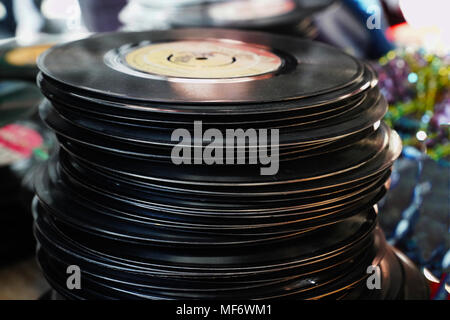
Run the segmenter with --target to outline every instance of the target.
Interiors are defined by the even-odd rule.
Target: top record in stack
[[[49,101],[41,106],[41,116],[58,136],[60,150],[36,180],[37,196],[34,203],[36,237],[39,242],[38,257],[45,275],[60,297],[68,299],[260,299],[279,298],[302,299],[371,299],[426,298],[427,290],[422,277],[401,254],[388,247],[377,225],[376,202],[385,194],[392,164],[400,153],[401,143],[397,134],[380,122],[388,106],[379,91],[374,73],[368,66],[333,48],[317,43],[261,33],[216,29],[188,29],[184,30],[108,34],[54,47],[40,58],[39,85]],[[82,272],[82,290],[71,291],[66,288],[66,270],[69,265],[78,265]],[[367,290],[367,266],[381,267],[382,290]],[[235,135],[226,136],[231,131],[258,134],[257,141],[234,145]],[[260,158],[273,161],[261,163],[248,161],[257,149]],[[208,159],[208,147],[221,142]],[[180,158],[174,150],[182,150]]]

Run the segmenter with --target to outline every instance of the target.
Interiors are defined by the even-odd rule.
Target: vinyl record
[[[255,276],[254,272],[250,273],[246,272],[243,271],[245,270],[241,270],[241,275],[239,276],[236,275],[232,276],[228,271],[227,275],[224,274],[223,276],[226,276],[227,281],[225,282],[228,283],[228,287],[239,286],[239,283],[242,283],[243,286],[245,282],[247,287],[251,286],[251,282],[254,286],[258,286],[259,282],[259,286],[263,285],[268,282],[273,282],[274,280],[270,281],[267,279],[267,275],[266,278],[259,278]],[[170,291],[177,290],[173,287],[177,282],[182,281],[184,281],[186,286],[186,283],[188,283],[188,278],[185,278],[188,274],[192,274],[191,275],[190,277],[194,277],[192,281],[199,276],[205,277],[205,274],[192,273],[192,269],[191,272],[187,273],[184,277],[185,280],[183,280],[177,274],[172,272],[167,274],[165,277],[161,278],[162,283],[164,283],[164,279],[168,276],[173,279],[169,280],[169,284],[171,285],[171,289],[167,288],[165,288],[165,295],[169,294],[170,296]],[[110,261],[109,264],[111,268],[110,278],[110,279],[114,279],[112,277],[122,277],[122,280],[124,277],[128,277],[129,282],[131,278],[132,280],[132,275],[128,272],[132,270],[127,271],[123,267],[119,267],[119,265],[113,266]],[[144,285],[145,281],[158,281],[157,278],[153,278],[155,280],[151,280],[152,278],[143,278],[145,273],[150,272],[150,268],[147,272],[143,269],[142,268],[139,272],[139,269],[135,269],[135,272],[141,273],[140,280],[139,282],[134,284],[135,285],[143,287],[142,286]],[[337,262],[337,260],[336,259],[334,263],[331,263],[332,260],[327,261],[331,264],[328,265],[328,269],[332,269],[333,265],[337,267],[347,260],[349,256],[348,255],[346,259],[344,256],[341,256],[343,262]],[[311,261],[308,265],[311,267],[306,267],[306,265],[305,264],[303,268],[304,272],[308,272],[306,273],[310,275],[315,273],[312,268],[311,265],[315,265]],[[293,273],[298,275],[293,277],[291,274],[291,279],[301,277],[300,269],[298,269],[298,267],[293,271]],[[199,288],[207,289],[206,288],[207,285],[208,287],[208,282],[197,282],[201,280],[197,279],[199,280],[194,280],[198,283],[197,284],[203,286]],[[293,267],[286,269],[285,268],[284,275],[285,279],[290,279],[287,275],[288,270],[292,268]],[[332,272],[331,271],[329,272],[324,274],[320,277],[328,277],[332,276]],[[260,272],[264,272],[261,274],[270,274],[268,270],[260,270]],[[280,276],[284,273],[277,268],[278,275]],[[224,288],[218,291],[221,291],[226,290],[224,291],[232,290],[232,288],[231,288],[227,290]],[[220,281],[219,279],[216,280],[216,285],[219,285]],[[118,269],[123,270],[119,273],[113,271],[115,270],[120,270]],[[217,278],[219,274],[217,269],[217,271],[214,271],[216,275]],[[185,287],[185,291],[189,291],[189,287]],[[102,278],[104,279],[102,280],[103,284],[106,279],[107,278]],[[195,282],[191,282],[190,285],[193,286]],[[346,272],[350,272],[351,269],[347,269]],[[206,272],[213,272],[213,271],[214,270],[210,270]],[[252,279],[251,281],[250,278],[246,278],[250,276],[250,274]],[[210,282],[210,286],[215,284]],[[123,279],[120,283],[124,284]],[[212,298],[211,294],[210,292],[209,297]],[[96,259],[100,259],[99,255]],[[360,260],[358,261],[362,262],[365,260]],[[133,292],[130,292],[131,295],[133,295]],[[44,241],[42,242],[48,244],[46,243],[48,242]],[[68,255],[66,257],[70,259]],[[271,271],[275,273],[275,270]],[[152,289],[155,289],[154,285]],[[152,290],[152,292],[155,292],[155,290]],[[84,260],[83,258],[80,262]],[[243,279],[244,275],[246,275],[245,278],[244,277]],[[95,278],[95,272],[93,275],[94,275]],[[65,252],[69,253],[69,251]],[[369,251],[365,252],[369,253]],[[284,278],[280,278],[278,279],[282,279]],[[202,291],[202,289],[198,290]],[[91,257],[93,258],[92,254]],[[57,268],[55,271],[58,270]],[[308,270],[309,268],[309,271],[305,271]],[[355,273],[358,274],[358,272]],[[92,264],[91,267],[92,269]]]
[[[212,275],[230,278],[246,275],[251,275],[255,276],[259,273],[267,273],[270,269],[287,270],[294,267],[305,266],[314,261],[328,256],[333,257],[348,251],[354,246],[367,245],[367,237],[370,233],[371,225],[370,221],[375,218],[371,210],[366,213],[349,218],[340,223],[311,232],[281,241],[273,241],[271,245],[274,249],[269,256],[266,251],[264,246],[256,242],[244,246],[240,245],[233,245],[221,247],[220,259],[214,257],[214,253],[210,249],[201,246],[197,247],[192,244],[186,257],[186,245],[140,243],[136,241],[128,241],[110,236],[106,238],[62,224],[57,220],[50,219],[47,212],[42,210],[37,225],[39,232],[47,234],[54,231],[54,238],[52,242],[64,241],[59,244],[80,254],[93,254],[99,257],[111,259],[116,263],[125,262],[132,263],[129,268],[143,267],[160,269],[169,272],[181,272],[206,279]],[[319,238],[329,232],[329,241],[306,241]],[[61,232],[65,233],[66,241],[62,236]],[[280,250],[275,250],[282,247],[286,249]],[[126,252],[120,252],[126,248]]]
[[[318,32],[311,21],[314,13],[326,8],[334,2],[333,0],[308,1],[300,0],[268,0],[250,1],[246,0],[230,1],[184,1],[172,3],[165,1],[131,0],[120,13],[119,18],[127,31],[153,30],[182,27],[216,27],[246,30],[258,30],[300,37],[314,38]]]
[[[345,210],[332,210],[328,213],[320,212],[314,215],[300,212],[300,200],[298,200],[297,214],[291,214],[287,216],[277,213],[269,214],[262,212],[254,216],[240,214],[236,211],[227,215],[222,215],[220,223],[217,225],[217,217],[210,216],[206,213],[195,215],[181,212],[177,215],[166,210],[162,213],[148,211],[145,215],[136,208],[124,202],[120,206],[120,199],[94,192],[81,192],[79,188],[69,183],[64,175],[50,172],[51,181],[41,175],[42,184],[38,184],[38,190],[51,190],[47,193],[38,192],[38,196],[43,206],[50,210],[61,220],[70,221],[70,223],[82,228],[100,231],[100,225],[108,225],[121,231],[126,227],[120,221],[126,221],[134,226],[123,236],[132,239],[132,235],[142,232],[140,238],[145,241],[145,228],[164,230],[170,235],[174,230],[173,241],[184,232],[192,234],[217,235],[219,242],[219,235],[230,235],[230,239],[223,239],[230,242],[232,236],[248,240],[257,235],[276,235],[283,237],[299,234],[326,225],[330,225],[355,214],[356,207],[363,208],[365,202],[367,207],[374,201],[373,197],[381,197],[379,194],[386,178],[378,179],[362,189],[359,193],[366,191],[364,198],[360,200],[358,206],[349,207]],[[332,195],[334,201],[338,202],[338,195]],[[149,199],[156,201],[152,195],[148,194]],[[240,198],[234,197],[235,202]],[[112,234],[111,230],[105,234]],[[122,237],[118,233],[117,238]],[[373,191],[368,192],[366,188]],[[181,233],[177,235],[177,231]]]
[[[120,124],[134,126],[147,126],[162,129],[176,128],[189,125],[198,119],[198,114],[187,114],[180,108],[173,114],[154,111],[150,109],[140,108],[131,109],[132,105],[110,105],[110,107],[100,104],[93,99],[78,96],[76,92],[65,91],[53,82],[39,74],[38,81],[42,91],[51,98],[53,107],[63,116],[72,113],[99,120],[114,124]],[[223,127],[225,124],[243,127],[254,127],[270,125],[274,126],[278,125],[285,127],[299,124],[310,123],[314,120],[323,120],[338,116],[359,107],[369,94],[376,99],[377,94],[374,85],[362,93],[356,94],[349,98],[333,102],[315,104],[311,99],[311,104],[301,106],[302,100],[279,105],[271,104],[272,110],[268,108],[268,112],[255,112],[258,110],[241,110],[241,112],[251,113],[251,118],[244,120],[241,113],[211,114],[202,113],[202,120],[205,126]],[[250,104],[241,107],[251,108]],[[252,108],[258,108],[254,104]]]
[[[0,41],[0,80],[5,80],[9,81],[14,80],[20,80],[27,81],[34,84],[39,70],[37,66],[37,58],[44,52],[57,43],[62,43],[74,38],[75,37],[64,35],[42,34],[34,35],[33,40],[22,38],[11,38]]]
[[[245,185],[249,186],[286,184],[296,182],[310,181],[345,173],[358,175],[364,173],[359,168],[369,168],[374,165],[377,169],[389,167],[399,154],[401,149],[401,141],[397,134],[393,133],[389,136],[386,131],[380,130],[374,135],[378,135],[379,144],[377,148],[372,149],[372,145],[365,144],[355,145],[355,150],[360,151],[355,158],[350,146],[348,153],[336,151],[334,155],[336,161],[334,171],[326,166],[321,167],[323,172],[315,171],[318,167],[319,161],[327,162],[326,157],[307,158],[290,161],[280,167],[278,172],[274,177],[270,177],[258,175],[260,167],[252,165],[243,166],[235,165],[227,165],[210,167],[190,165],[178,166],[171,163],[159,164],[136,158],[122,157],[114,154],[101,151],[95,151],[85,148],[76,150],[73,145],[67,148],[63,145],[64,151],[69,153],[76,159],[81,149],[83,153],[83,160],[102,169],[119,175],[137,178],[146,181],[160,181],[181,184],[191,184],[196,185],[201,184],[213,186],[232,186]],[[305,172],[292,172],[292,168],[306,166]],[[209,174],[212,167],[215,171],[214,175]]]
[[[230,187],[222,186],[200,185],[183,185],[172,183],[141,181],[123,176],[113,174],[94,166],[79,162],[63,153],[60,153],[60,158],[59,167],[64,173],[83,181],[95,180],[101,179],[106,184],[114,184],[125,186],[130,189],[138,189],[149,192],[154,191],[164,192],[168,194],[209,196],[218,198],[223,197],[269,197],[281,194],[285,196],[294,195],[298,195],[307,198],[316,198],[328,195],[341,194],[350,190],[360,188],[376,180],[385,175],[390,169],[372,172],[366,176],[362,176],[358,179],[354,179],[350,176],[347,181],[341,178],[342,183],[336,184],[339,180],[334,177],[319,181],[314,185],[312,181],[302,183],[300,182],[282,185],[282,183],[278,184],[277,190],[273,190],[273,186],[269,184],[261,186],[243,186],[234,185]]]
[[[369,128],[378,122],[383,117],[387,110],[387,104],[377,91],[372,91],[363,102],[359,102],[354,105],[347,105],[344,111],[332,112],[327,114],[321,113],[314,118],[306,119],[283,119],[277,120],[273,119],[272,124],[265,121],[259,124],[254,122],[246,125],[256,129],[265,128],[270,125],[269,129],[279,129],[279,146],[283,147],[321,143],[346,137]],[[166,126],[139,125],[132,123],[128,123],[124,120],[117,122],[106,121],[80,113],[76,113],[58,107],[52,108],[48,103],[41,106],[42,117],[53,130],[65,136],[71,136],[66,132],[79,131],[78,136],[90,136],[97,141],[116,140],[129,143],[167,147],[172,147],[176,144],[181,145],[178,141],[173,141],[172,133],[175,128]],[[199,140],[195,134],[196,125],[201,130],[205,131],[215,125],[207,122],[200,122],[180,123],[178,127],[188,130],[192,136],[193,144],[199,144],[206,145],[204,141]],[[238,130],[243,128],[242,123],[225,122],[216,127]],[[225,146],[229,143],[229,139],[224,138]]]
[[[352,57],[326,45],[278,36],[269,36],[265,34],[215,29],[188,29],[160,32],[142,32],[94,36],[90,38],[54,47],[40,57],[39,66],[44,75],[71,88],[78,88],[97,98],[122,102],[131,101],[191,104],[224,103],[222,104],[280,102],[334,92],[343,89],[337,98],[353,94],[356,90],[344,90],[353,84],[361,90],[369,85],[372,80],[364,81],[364,65]],[[204,39],[211,39],[207,41],[199,41],[199,31]],[[73,68],[73,61],[78,61],[77,68]]]
[[[242,115],[250,115],[254,117],[283,116],[287,113],[304,111],[309,114],[312,109],[338,105],[356,101],[354,96],[362,95],[378,84],[373,70],[368,66],[364,64],[364,72],[361,80],[350,85],[325,94],[280,102],[254,103],[239,104],[225,101],[218,108],[217,103],[193,104],[188,100],[184,103],[166,103],[162,102],[154,103],[148,102],[143,105],[137,101],[129,100],[122,102],[116,99],[112,101],[108,100],[101,100],[98,95],[94,95],[82,90],[62,84],[56,81],[42,73],[38,74],[38,81],[43,93],[53,101],[63,104],[69,104],[88,112],[96,112],[97,116],[103,114],[114,114],[123,119],[138,114],[138,121],[145,121],[147,117],[152,120],[156,118],[172,121],[174,117],[189,121],[196,120],[195,116],[201,115],[214,118],[221,118],[228,117],[242,121]],[[207,92],[213,95],[215,91]],[[212,83],[218,79],[211,79]],[[220,80],[217,85],[221,84]]]
[[[303,19],[331,5],[335,1],[331,0],[308,1],[302,0],[267,0],[257,1],[245,0],[243,1],[234,1],[214,2],[206,4],[192,5],[185,5],[174,11],[169,17],[173,26],[192,27],[217,27],[243,29],[248,29],[272,31],[287,25],[291,26],[297,24]],[[141,0],[139,2],[144,6],[146,2]]]
[[[16,39],[11,39],[3,42],[0,45],[0,80],[24,80],[34,82],[39,71],[36,65],[36,62],[39,55],[51,47],[51,44],[21,45]]]

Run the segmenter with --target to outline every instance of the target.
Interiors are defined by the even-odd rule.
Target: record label
[[[195,79],[213,79],[247,77],[262,75],[276,71],[282,66],[283,60],[277,55],[262,47],[253,46],[236,42],[220,41],[176,41],[172,42],[153,44],[139,48],[128,53],[125,58],[126,62],[130,67],[139,71],[166,77],[190,78]]]
[[[38,132],[34,130],[21,125],[11,124],[0,129],[0,166],[2,166],[21,160],[29,158],[31,156],[34,149],[40,147],[43,143],[43,138]]]
[[[5,59],[9,64],[16,66],[23,66],[36,65],[37,57],[53,45],[48,44],[46,45],[39,45],[27,47],[22,47],[16,48],[12,50],[6,54]]]

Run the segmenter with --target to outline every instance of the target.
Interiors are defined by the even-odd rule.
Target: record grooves
[[[103,35],[54,47],[40,58],[38,84],[48,100],[40,106],[41,118],[57,134],[60,150],[39,173],[36,180],[36,195],[33,206],[39,261],[46,277],[59,297],[67,299],[309,299],[394,299],[407,296],[406,281],[415,276],[406,276],[398,256],[386,243],[377,225],[377,203],[388,190],[391,167],[401,150],[401,143],[397,134],[380,121],[388,107],[379,90],[374,73],[368,66],[332,48],[311,42],[264,34],[226,30],[183,30]],[[225,153],[222,163],[207,164],[198,152],[192,158],[192,163],[174,164],[172,151],[175,146],[189,147],[172,139],[173,130],[182,129],[194,138],[192,143],[203,151],[212,142],[197,133],[199,120],[205,130],[278,129],[279,141],[259,140],[258,148],[277,149],[279,171],[271,175],[260,174],[261,164],[245,161],[252,154],[245,143],[231,153]],[[366,288],[367,266],[381,267],[384,289],[374,293]],[[75,292],[66,288],[66,270],[68,265],[78,265],[82,271],[83,287]],[[286,56],[295,61],[287,68],[278,68]],[[75,68],[70,64],[76,56],[81,64]],[[234,145],[224,144],[224,151],[234,150]]]

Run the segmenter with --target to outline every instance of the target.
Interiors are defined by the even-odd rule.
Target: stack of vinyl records
[[[37,86],[21,82],[0,82],[0,230],[0,264],[8,263],[13,258],[23,256],[33,251],[35,244],[33,240],[32,231],[31,201],[34,193],[32,183],[32,173],[40,159],[46,159],[46,138],[45,131],[33,119],[33,115],[37,114],[37,107],[43,98]]]
[[[308,41],[262,33],[215,29],[186,29],[184,30],[124,33],[102,35],[52,48],[40,58],[39,85],[49,101],[41,106],[41,116],[57,135],[61,150],[40,173],[36,181],[37,196],[34,203],[35,231],[38,242],[38,258],[46,278],[61,298],[72,299],[267,299],[271,298],[314,299],[325,298],[370,299],[425,298],[428,290],[417,270],[387,245],[377,225],[377,201],[385,194],[392,165],[402,149],[399,136],[380,121],[388,107],[380,93],[374,73],[367,65],[331,47]],[[83,287],[79,290],[68,290],[66,269],[72,265],[80,267]],[[369,290],[369,267],[379,271],[381,290]]]
[[[134,0],[129,2],[120,15],[120,19],[124,25],[126,30],[133,31],[182,27],[208,27],[268,31],[281,34],[312,38],[317,37],[317,30],[312,21],[313,14],[326,8],[332,4],[334,0],[217,0],[186,0],[174,1]]]

